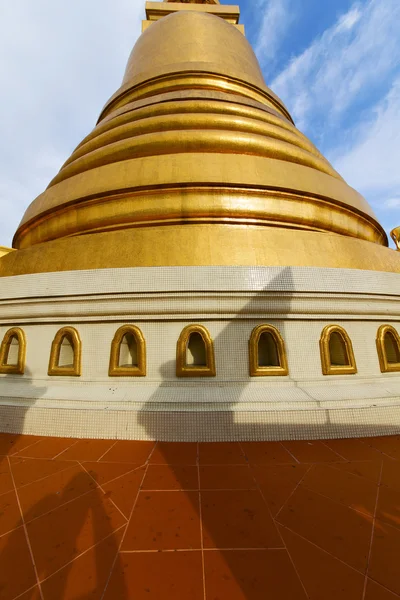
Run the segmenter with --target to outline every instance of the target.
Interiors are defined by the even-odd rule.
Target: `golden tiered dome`
[[[1,262],[0,274],[113,267],[230,264],[330,266],[400,270],[394,253],[382,247],[387,245],[387,238],[366,201],[346,183],[306,137],[296,129],[287,110],[279,98],[266,86],[254,52],[242,33],[231,24],[233,11],[216,3],[203,3],[208,5],[195,7],[171,3],[174,10],[166,16],[147,4],[156,16],[136,43],[128,62],[122,86],[105,106],[96,127],[77,148],[45,191],[28,208],[15,235],[14,246],[21,251],[8,254]]]

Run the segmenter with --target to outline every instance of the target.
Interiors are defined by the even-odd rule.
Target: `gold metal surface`
[[[320,348],[322,371],[324,375],[338,375],[353,374],[357,373],[357,369],[351,340],[344,328],[338,325],[330,325],[325,327],[321,335],[320,342]],[[340,337],[343,343],[346,355],[347,365],[337,365],[332,363],[332,360],[330,348],[330,341],[332,334],[338,334]]]
[[[218,2],[188,2],[184,0],[180,2],[146,2],[145,6],[146,18],[150,21],[156,21],[168,15],[182,10],[189,11],[203,12],[208,14],[212,14],[220,17],[229,23],[234,24],[238,23],[240,15],[240,11],[238,5],[222,5]]]
[[[213,224],[193,224],[184,226],[146,227],[133,230],[127,229],[64,238],[36,245],[7,255],[0,259],[0,277],[32,273],[107,268],[181,266],[241,265],[246,266],[301,266],[357,269],[400,273],[400,253],[376,244],[345,236],[290,228]]]
[[[5,332],[0,348],[0,374],[17,374],[22,375],[25,369],[26,351],[26,337],[24,331],[18,327],[14,327]],[[18,344],[18,356],[16,364],[8,364],[10,347],[14,338]]]
[[[250,376],[254,377],[267,376],[284,376],[288,375],[288,366],[285,346],[284,341],[279,331],[274,326],[267,324],[261,324],[253,329],[249,342],[249,368]],[[261,336],[265,333],[270,334],[274,341],[278,358],[279,366],[260,366],[259,353],[259,344]]]
[[[216,375],[214,348],[213,341],[208,331],[204,326],[197,324],[193,324],[185,327],[182,331],[177,342],[176,359],[176,377],[215,377]],[[205,348],[206,365],[188,365],[186,357],[190,336],[195,333],[199,334],[204,342]]]
[[[140,329],[133,325],[124,325],[117,330],[112,341],[111,346],[109,369],[109,376],[132,377],[142,377],[146,375],[146,343],[143,335]],[[137,359],[137,364],[132,366],[120,365],[119,362],[120,349],[123,339],[126,334],[131,334],[134,338],[136,343]]]
[[[10,252],[15,251],[13,248],[9,248],[4,246],[0,246],[0,259],[3,255],[4,256]]]
[[[94,228],[101,232],[111,226],[125,228],[149,224],[153,221],[167,224],[178,218],[181,225],[209,217],[216,222],[259,223],[304,227],[340,233],[386,245],[386,234],[376,221],[372,212],[361,196],[342,181],[318,171],[294,163],[289,170],[285,161],[238,154],[233,155],[197,153],[148,157],[123,161],[95,168],[52,186],[29,207],[14,240],[14,245],[20,248],[72,234],[87,233]],[[242,185],[244,172],[252,184]],[[203,195],[206,204],[199,204],[198,193]],[[330,196],[325,196],[328,186]]]
[[[198,1],[150,3],[147,16],[155,22],[138,40],[130,56],[121,88],[113,95],[102,112],[97,127],[79,145],[46,190],[28,208],[12,242],[17,251],[0,258],[0,276],[63,270],[151,266],[220,265],[256,265],[317,266],[368,269],[400,272],[399,255],[382,247],[387,245],[387,237],[366,200],[346,184],[312,143],[296,129],[282,101],[266,86],[259,64],[249,43],[221,14],[236,15],[238,8]]]
[[[78,332],[74,327],[67,326],[60,329],[57,333],[52,343],[49,362],[48,375],[53,376],[81,376],[81,340]],[[67,338],[72,347],[73,353],[73,362],[72,366],[59,366],[59,363],[61,347],[64,338]]]
[[[391,231],[391,236],[396,245],[398,251],[400,251],[400,226],[395,228]]]
[[[385,343],[385,337],[390,334],[394,343],[397,347],[397,353],[400,357],[400,337],[397,331],[393,326],[387,325],[382,325],[378,330],[376,339],[376,343],[380,367],[382,373],[392,372],[396,372],[400,371],[400,359],[396,362],[390,362],[386,352]]]

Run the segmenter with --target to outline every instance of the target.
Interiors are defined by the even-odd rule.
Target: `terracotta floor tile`
[[[125,524],[125,519],[115,507],[104,495],[100,490],[95,490],[78,498],[27,524],[27,529],[40,579],[46,578],[93,545],[99,543]]]
[[[81,462],[82,466],[101,487],[105,483],[106,483],[141,467],[141,464],[125,463],[114,463],[92,462]]]
[[[226,442],[218,442],[214,443],[199,443],[199,465],[222,465],[247,464],[246,460],[242,451],[239,443],[235,442],[230,443]]]
[[[400,491],[385,486],[381,486],[379,492],[377,511],[376,515],[380,520],[400,529]]]
[[[103,484],[102,487],[106,494],[117,506],[122,513],[128,518],[135,502],[139,488],[142,482],[145,471],[145,467],[141,467],[108,483]]]
[[[365,576],[305,540],[284,527],[279,527],[280,531],[300,578],[304,585],[310,600],[362,600]]]
[[[145,441],[123,441],[119,440],[101,459],[101,461],[112,462],[143,464],[148,460],[149,456],[155,445],[155,442]]]
[[[265,600],[269,598],[276,600],[306,600],[307,598],[288,556],[286,550],[220,551],[204,552],[205,570],[206,594],[208,599],[251,600]]]
[[[283,544],[259,491],[202,491],[201,494],[204,548],[227,548],[231,549],[242,548],[280,548]]]
[[[329,448],[323,443],[320,441],[284,441],[282,443],[297,460],[304,463],[327,462],[335,462],[343,460],[338,454]]]
[[[276,515],[293,492],[310,467],[309,465],[299,464],[283,465],[270,467],[268,466],[253,466],[252,470],[255,476],[257,482],[266,501],[273,516]]]
[[[295,462],[293,458],[280,442],[244,442],[240,444],[248,460],[251,464],[264,465],[287,464]]]
[[[147,490],[196,490],[199,488],[198,481],[198,470],[197,466],[180,466],[176,465],[172,466],[164,465],[149,465],[146,475],[144,479],[142,489]]]
[[[364,600],[398,600],[399,596],[389,591],[370,579],[367,580],[366,594]]]
[[[365,443],[371,447],[376,449],[385,454],[390,456],[395,459],[400,459],[400,436],[380,436],[382,437],[364,438]]]
[[[20,511],[17,500],[14,490],[11,491],[0,496],[0,535],[10,531],[17,527],[19,527],[22,523]]]
[[[358,439],[330,439],[322,441],[324,444],[347,460],[352,461],[376,460],[380,461],[382,457],[381,453],[371,447]]]
[[[200,549],[199,494],[196,492],[178,492],[141,492],[132,514],[122,548],[124,551],[134,550]]]
[[[377,520],[375,525],[370,562],[368,572],[369,577],[400,596],[400,578],[399,574],[400,554],[400,530],[390,526],[383,522]]]
[[[395,460],[385,459],[383,461],[382,472],[382,476],[381,483],[394,489],[400,492],[400,461]]]
[[[197,443],[180,443],[158,442],[154,451],[150,459],[150,464],[155,464],[186,465],[191,465],[193,466],[197,464]]]
[[[39,442],[22,449],[18,452],[18,456],[22,456],[32,458],[44,458],[51,459],[58,455],[61,452],[75,443],[77,439],[69,438],[56,438],[50,437],[48,438],[42,437]]]
[[[253,474],[249,467],[250,466],[225,465],[223,466],[206,466],[200,467],[200,485],[201,489],[217,490],[232,489],[255,489],[256,485]]]
[[[313,492],[300,485],[279,514],[277,520],[282,524],[348,564],[361,571],[366,568],[371,536],[372,520],[368,515],[364,515]]]
[[[89,461],[96,461],[111,448],[115,441],[113,440],[106,440],[98,439],[92,440],[84,439],[75,443],[60,455],[56,460],[68,460]]]
[[[10,463],[16,487],[18,488],[49,476],[55,473],[71,468],[71,462],[37,459],[10,457]]]
[[[381,472],[381,462],[377,461],[350,461],[352,462],[336,463],[331,465],[333,468],[353,474],[371,481],[375,483],[379,483]]]
[[[44,600],[64,599],[69,600],[81,600],[85,599],[100,600],[104,591],[123,534],[125,528],[121,528],[96,546],[41,583]],[[115,596],[115,600],[124,600],[130,597],[126,594],[121,593]],[[118,590],[121,592],[126,590]]]
[[[17,452],[34,444],[42,439],[41,437],[37,436],[26,435],[12,434],[5,434],[1,433],[0,436],[0,455],[12,455]]]
[[[377,485],[365,479],[362,479],[351,474],[331,467],[327,465],[313,465],[302,481],[302,485],[314,491],[352,508],[373,516],[375,508],[377,491]]]
[[[201,551],[184,552],[128,553],[122,553],[120,562],[115,567],[104,600],[115,600],[124,598],[138,600],[204,600]]]
[[[20,596],[19,595],[17,600],[41,600],[40,592],[38,586],[34,586],[36,587],[32,588],[27,592]]]
[[[0,462],[0,495],[8,492],[13,490],[14,486],[9,467],[8,461],[7,459]]]
[[[18,494],[26,523],[53,509],[95,488],[96,484],[88,474],[83,471],[79,465],[74,465],[70,468],[56,473],[19,489]]]
[[[0,537],[0,594],[1,600],[13,600],[17,595],[21,594],[36,584],[36,578],[26,539],[26,536],[23,528],[19,528],[8,534]]]

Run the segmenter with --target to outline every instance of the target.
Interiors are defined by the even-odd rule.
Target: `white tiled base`
[[[10,326],[23,327],[27,338],[27,362],[24,376],[0,375],[0,430],[18,433],[83,437],[176,440],[257,440],[382,435],[400,432],[400,373],[381,374],[375,344],[376,332],[381,324],[390,323],[400,332],[400,275],[368,271],[311,268],[179,267],[66,272],[2,278],[0,292],[0,339]],[[207,327],[214,341],[217,377],[208,379],[178,379],[175,375],[176,342],[182,329],[189,323],[200,323]],[[280,330],[287,348],[289,371],[288,377],[250,378],[248,372],[248,342],[252,329],[261,323],[271,323]],[[147,345],[147,376],[143,378],[111,378],[107,375],[111,340],[117,328],[126,323],[133,323],[142,329]],[[345,328],[352,340],[358,369],[357,375],[322,376],[319,349],[319,338],[324,325],[336,323]],[[75,326],[82,340],[82,374],[80,378],[47,376],[47,370],[51,343],[57,330],[66,324]]]

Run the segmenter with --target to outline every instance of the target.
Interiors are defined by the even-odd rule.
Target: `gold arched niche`
[[[392,325],[381,325],[378,330],[376,340],[377,349],[380,366],[381,373],[400,371],[400,337],[398,332]]]
[[[109,376],[135,376],[140,377],[146,375],[146,345],[144,337],[140,329],[133,325],[124,325],[117,330],[112,341],[111,346],[109,369]],[[130,363],[122,356],[123,352],[130,359]]]
[[[284,341],[278,329],[271,325],[267,324],[261,324],[253,329],[249,342],[249,366],[250,376],[281,376],[288,375],[288,365]]]
[[[213,341],[207,329],[201,325],[195,324],[186,326],[181,333],[177,343],[176,364],[176,373],[177,377],[216,377],[215,359]]]
[[[320,340],[320,348],[322,369],[323,375],[334,375],[353,374],[357,373],[356,363],[352,343],[348,334],[344,328],[338,325],[328,325],[323,329]]]
[[[24,331],[18,327],[13,327],[6,332],[3,338],[0,348],[0,374],[23,374],[25,369],[26,349],[26,339]]]
[[[58,331],[52,343],[49,362],[48,375],[77,376],[81,376],[81,340],[78,332],[74,327],[67,326]]]

